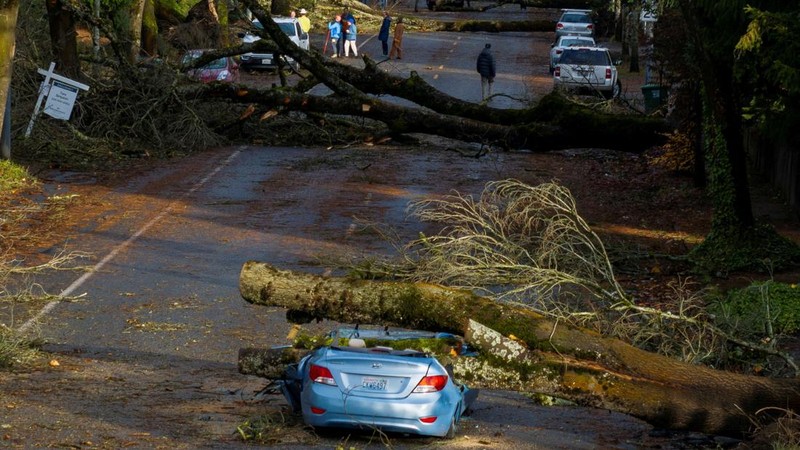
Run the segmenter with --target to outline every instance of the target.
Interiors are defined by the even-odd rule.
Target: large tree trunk
[[[524,357],[530,364],[520,371],[520,355],[507,367],[519,370],[527,379],[529,389],[631,414],[661,427],[740,436],[750,424],[746,415],[765,407],[800,409],[800,382],[795,379],[773,379],[740,375],[687,364],[635,348],[621,341],[603,337],[593,332],[564,325],[527,309],[497,303],[469,292],[421,283],[381,282],[332,278],[281,270],[263,263],[251,261],[244,264],[240,276],[240,293],[246,301],[256,304],[288,308],[297,317],[324,318],[347,323],[373,323],[467,334],[473,342],[479,342],[491,332],[476,332],[471,320],[480,323],[507,336],[512,334],[527,346]]]
[[[142,49],[142,26],[144,15],[146,0],[134,0],[130,7],[130,40],[131,44],[130,48],[129,61],[132,64],[136,64],[138,57],[141,53]]]
[[[153,57],[158,56],[158,36],[159,32],[158,27],[153,0],[146,0],[143,15],[141,37],[141,45],[143,53],[148,56]]]
[[[11,94],[10,86],[13,69],[13,60],[15,51],[16,33],[15,33],[19,7],[18,0],[0,0],[0,124],[4,124],[6,120],[10,120],[10,117],[6,117],[6,114],[11,112],[6,109]],[[10,148],[5,147],[6,142],[10,142],[10,136],[6,136],[6,127],[3,126],[3,135],[0,136],[2,151],[0,158],[5,159],[10,159]]]
[[[57,69],[61,74],[74,79],[80,78],[81,73],[77,47],[77,32],[74,18],[72,12],[65,8],[61,0],[47,0],[46,4],[50,33],[53,57],[57,65]]]

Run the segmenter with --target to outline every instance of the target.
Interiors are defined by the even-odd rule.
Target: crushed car
[[[208,83],[217,81],[222,82],[235,83],[239,81],[239,66],[235,60],[231,57],[222,57],[208,63],[203,66],[198,68],[190,69],[186,72],[188,77],[193,80]],[[193,50],[188,50],[184,55],[181,62],[182,66],[188,66],[201,57],[208,50],[198,49]]]
[[[282,392],[293,411],[301,413],[306,424],[314,427],[358,429],[379,429],[383,431],[450,438],[454,437],[462,417],[478,395],[478,391],[454,380],[452,369],[442,364],[432,352],[431,346],[449,346],[450,355],[464,354],[466,347],[460,337],[451,334],[412,330],[368,330],[356,328],[339,328],[330,334],[329,344],[320,346],[312,351],[295,364],[288,364],[283,378],[278,383]]]

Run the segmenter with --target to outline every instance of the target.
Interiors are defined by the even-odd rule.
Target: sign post
[[[44,98],[47,97],[44,112],[57,119],[64,120],[68,120],[71,114],[79,90],[89,91],[89,86],[54,73],[55,63],[51,62],[48,70],[38,69],[38,73],[42,74],[45,78],[40,86],[38,99],[33,113],[25,134],[25,138],[30,137],[36,117],[39,115]]]

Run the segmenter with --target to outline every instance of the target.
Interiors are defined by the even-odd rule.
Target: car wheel
[[[444,439],[449,439],[447,440],[453,439],[456,437],[457,431],[456,416],[455,418],[455,414],[451,419],[450,427],[448,429],[444,437]]]
[[[612,98],[619,98],[621,94],[622,88],[621,83],[618,79],[617,81],[613,88],[612,89]]]

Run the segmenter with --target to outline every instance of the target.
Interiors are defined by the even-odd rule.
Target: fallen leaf
[[[49,361],[49,365],[52,367],[56,367],[60,366],[60,363],[55,359],[53,359]]]

